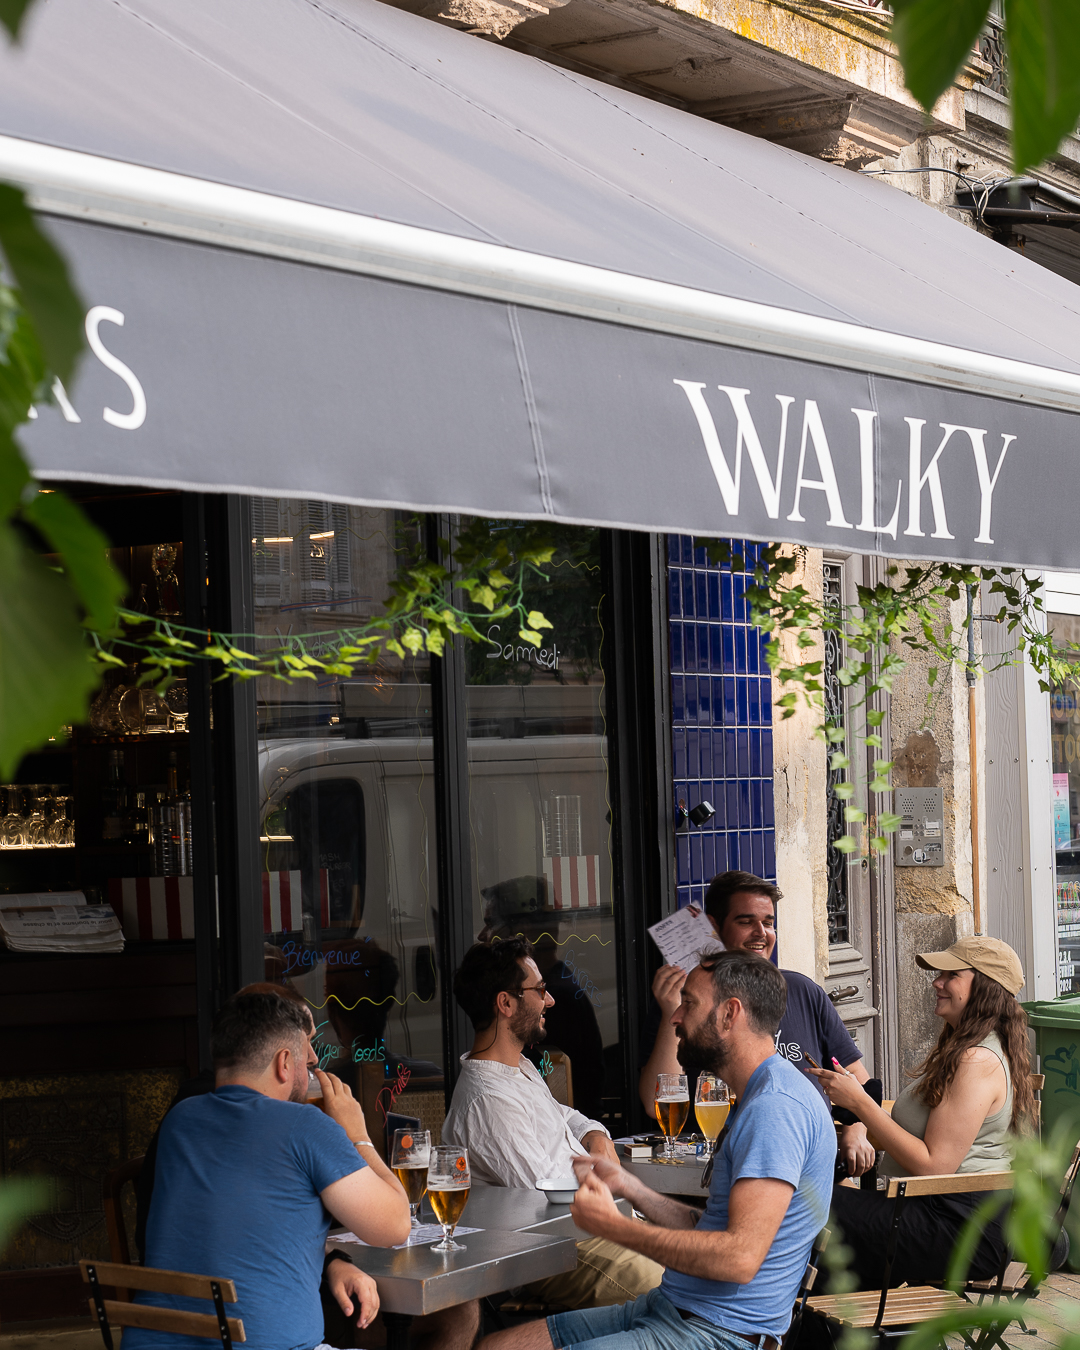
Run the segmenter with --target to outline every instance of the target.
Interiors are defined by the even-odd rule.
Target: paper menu
[[[703,953],[723,950],[723,945],[717,937],[708,917],[693,904],[683,908],[647,929],[659,948],[666,964],[680,966],[687,974],[699,964],[699,957]]]

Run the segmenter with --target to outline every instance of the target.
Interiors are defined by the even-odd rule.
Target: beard
[[[730,1058],[726,1042],[720,1037],[710,1020],[693,1036],[687,1034],[682,1026],[675,1029],[678,1041],[677,1057],[681,1066],[692,1074],[708,1072],[723,1078],[723,1070],[727,1065]]]
[[[518,1010],[510,1021],[509,1029],[522,1046],[530,1046],[543,1041],[546,1037],[546,1028],[542,1025],[543,1019],[543,1012],[532,1014],[523,1006],[519,1006]]]

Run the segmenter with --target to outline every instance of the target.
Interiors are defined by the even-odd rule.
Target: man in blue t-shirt
[[[485,1339],[481,1350],[544,1350],[588,1344],[590,1350],[648,1350],[677,1345],[694,1350],[745,1350],[748,1340],[760,1350],[775,1350],[787,1327],[814,1238],[826,1221],[832,1189],[836,1139],[829,1111],[811,1080],[775,1052],[775,1037],[786,1003],[786,982],[770,961],[741,950],[708,955],[686,979],[675,1021],[679,1062],[689,1072],[711,1071],[725,1079],[738,1101],[716,1159],[705,1212],[653,1191],[631,1173],[604,1159],[574,1159],[580,1187],[570,1212],[579,1228],[644,1254],[667,1267],[660,1286],[630,1304],[562,1313]],[[615,1199],[625,1198],[650,1221],[644,1226],[619,1212]]]
[[[788,989],[787,1005],[776,1039],[776,1052],[804,1070],[808,1053],[824,1067],[832,1068],[834,1059],[862,1084],[869,1079],[862,1056],[829,998],[817,984],[797,971],[782,970]],[[705,895],[705,911],[726,950],[749,950],[771,960],[776,943],[776,906],[782,894],[774,884],[744,871],[729,871],[715,876]],[[639,1093],[647,1113],[652,1116],[656,1078],[659,1073],[678,1072],[675,1034],[669,1019],[677,1006],[685,973],[680,967],[664,965],[653,980],[654,1001],[644,1029],[642,1043],[653,1048],[639,1075]],[[875,1151],[868,1141],[865,1126],[855,1120],[841,1128],[838,1149],[850,1175],[860,1176],[875,1164]]]
[[[309,1065],[315,1065],[305,1009],[273,993],[246,991],[227,1001],[215,1019],[210,1040],[215,1068],[215,1091],[177,1103],[161,1125],[146,1239],[146,1265],[234,1279],[239,1301],[227,1311],[243,1320],[247,1342],[261,1350],[311,1350],[324,1340],[319,1288],[330,1214],[370,1244],[384,1246],[404,1241],[411,1227],[406,1193],[375,1151],[359,1104],[339,1079],[319,1072],[324,1110],[306,1104]],[[332,1288],[348,1314],[356,1305],[362,1327],[371,1324],[379,1305],[373,1280],[342,1260],[333,1264]],[[204,1339],[128,1328],[123,1350],[173,1350],[184,1345],[205,1350]],[[136,1302],[203,1312],[213,1311],[207,1302],[178,1296],[139,1293]]]

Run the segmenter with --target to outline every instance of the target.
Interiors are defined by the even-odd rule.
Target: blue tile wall
[[[764,637],[750,626],[743,596],[746,574],[710,566],[704,548],[694,549],[690,537],[668,536],[668,550],[674,797],[691,809],[704,799],[711,802],[717,813],[701,830],[691,826],[676,838],[678,906],[702,901],[710,879],[721,871],[738,868],[775,880],[775,841],[773,807],[772,706]],[[760,546],[733,540],[734,548],[752,566]]]

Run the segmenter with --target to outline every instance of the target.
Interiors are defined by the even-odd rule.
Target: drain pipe
[[[976,659],[974,637],[974,586],[967,585],[968,653],[966,673],[968,689],[970,816],[970,826],[972,846],[973,911],[975,933],[981,935],[983,931],[983,919],[979,857],[979,807],[976,712]]]

